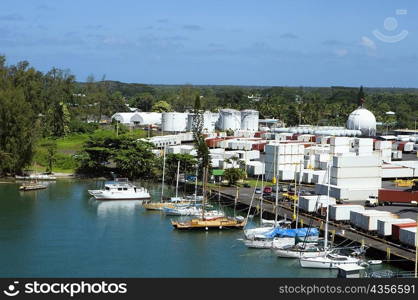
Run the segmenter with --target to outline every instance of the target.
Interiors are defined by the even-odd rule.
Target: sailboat
[[[38,183],[38,180],[42,179],[46,180],[46,179],[36,173],[36,171],[35,162],[34,164],[35,174],[32,174],[28,176],[17,176],[16,174],[16,179],[24,179],[24,180],[28,179],[31,181],[27,182],[24,182],[19,188],[20,191],[31,191],[35,190],[46,189],[47,187],[47,185],[42,184]],[[54,180],[56,179],[51,179]]]
[[[310,257],[302,255],[299,260],[301,267],[308,268],[335,269],[342,265],[349,264],[359,264],[363,261],[357,257],[341,255],[335,252],[337,249],[328,246],[328,233],[329,211],[329,205],[326,211],[326,219],[324,233],[324,245],[323,249],[318,251],[321,255],[315,256],[314,257],[312,253]],[[331,163],[328,162],[328,182],[327,195],[329,200],[330,192]]]
[[[162,178],[161,193],[161,197],[159,202],[150,202],[143,205],[143,207],[147,210],[152,210],[163,211],[165,208],[174,209],[178,207],[181,207],[185,205],[189,205],[193,202],[192,201],[191,199],[186,199],[179,197],[178,196],[179,171],[180,165],[180,161],[178,161],[177,173],[176,190],[176,195],[175,197],[171,197],[168,201],[164,201],[163,198],[164,194],[165,174],[166,154],[166,150],[164,147],[163,154],[163,171]],[[195,201],[196,203],[196,198]]]
[[[294,239],[285,237],[280,237],[278,238],[267,236],[269,232],[277,228],[281,228],[290,225],[290,222],[283,220],[278,221],[278,194],[279,190],[278,185],[278,181],[276,177],[278,170],[277,166],[278,166],[277,162],[276,147],[274,154],[275,159],[274,160],[275,164],[273,165],[274,171],[273,181],[276,185],[275,202],[274,208],[275,212],[275,216],[274,221],[270,222],[263,226],[262,209],[263,198],[262,194],[260,200],[261,208],[260,217],[262,226],[260,227],[244,230],[244,237],[245,235],[244,243],[248,248],[269,249],[267,248],[279,247],[290,244],[292,245],[294,243]],[[262,186],[264,181],[262,176]]]
[[[196,218],[186,221],[171,220],[172,226],[176,229],[183,230],[198,229],[202,230],[231,228],[229,229],[241,229],[246,225],[246,220],[239,220],[236,218],[227,217],[225,216],[213,218],[208,218],[206,210],[206,192],[208,176],[208,168],[204,168],[203,177],[203,200],[201,214],[200,218]]]

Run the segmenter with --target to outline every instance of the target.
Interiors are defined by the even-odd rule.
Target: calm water
[[[0,277],[191,277],[336,277],[336,271],[301,269],[297,260],[279,259],[271,254],[270,250],[249,250],[238,240],[243,234],[239,231],[181,232],[173,230],[170,224],[170,217],[166,217],[157,212],[147,212],[135,201],[100,202],[91,200],[86,190],[95,188],[103,182],[61,180],[54,183],[50,183],[48,189],[23,193],[18,191],[18,184],[0,184]],[[148,186],[155,200],[159,200],[160,190],[159,185]],[[166,194],[175,192],[171,190]]]

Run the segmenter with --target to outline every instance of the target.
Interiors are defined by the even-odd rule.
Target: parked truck
[[[366,206],[387,205],[391,205],[395,203],[408,203],[416,206],[418,203],[418,182],[414,181],[413,185],[411,189],[404,190],[386,189],[379,189],[377,198],[369,198],[366,202]]]

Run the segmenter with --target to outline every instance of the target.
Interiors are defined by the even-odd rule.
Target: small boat
[[[269,223],[269,224],[265,226],[247,229],[244,230],[244,235],[246,239],[251,239],[255,236],[257,235],[261,235],[265,233],[267,233],[271,231],[275,228],[274,225],[275,224],[273,220],[273,223]],[[278,227],[283,228],[290,225],[291,223],[290,221],[284,220],[280,220],[276,222],[277,226]]]
[[[25,176],[20,176],[16,175],[15,178],[15,179],[22,180],[53,180],[51,181],[56,180],[56,177],[50,174],[42,173],[44,174],[33,174]]]
[[[155,210],[162,211],[166,208],[173,209],[180,207],[190,206],[192,204],[196,202],[186,197],[186,199],[178,197],[171,197],[168,201],[152,202],[143,205],[143,207],[147,210]]]
[[[260,249],[267,249],[280,248],[286,246],[290,246],[294,245],[295,241],[295,239],[291,237],[283,237],[271,238],[267,238],[263,236],[255,236],[254,238],[250,239],[245,239],[243,240],[245,245],[249,248]]]
[[[104,189],[100,190],[88,190],[88,193],[92,196],[97,200],[139,200],[150,199],[150,195],[147,189],[142,187],[138,188],[134,185],[128,182],[128,178],[118,178],[112,183],[106,183]]]
[[[312,243],[298,243],[298,244],[291,246],[290,245],[274,249],[273,250],[275,254],[279,257],[284,258],[300,258],[324,256],[326,253],[326,251],[316,243],[310,244]]]
[[[198,218],[183,222],[181,221],[176,221],[172,220],[171,222],[172,226],[176,229],[183,230],[191,230],[193,229],[198,230],[221,229],[242,229],[245,225],[245,221],[239,221],[234,218],[228,217],[221,217],[207,220],[203,218]]]
[[[334,269],[337,269],[339,266],[347,264],[361,264],[361,259],[354,257],[336,254],[337,253],[327,253],[321,256],[315,257],[300,257],[300,263],[301,267],[308,268]]]
[[[198,216],[202,215],[202,208],[199,208],[195,206],[191,206],[187,207],[163,208],[163,211],[165,215],[176,216]],[[211,211],[205,211],[205,219],[216,218],[225,216],[225,214],[221,211],[213,210],[209,210]]]
[[[45,189],[48,187],[45,185],[39,184],[35,182],[34,183],[22,184],[19,188],[20,191],[29,191],[36,190]]]

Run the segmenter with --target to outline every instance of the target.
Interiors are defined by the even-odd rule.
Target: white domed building
[[[373,113],[363,107],[359,107],[349,115],[347,122],[347,129],[353,130],[357,130],[361,131],[362,135],[365,136],[374,136],[376,133],[376,119]]]

